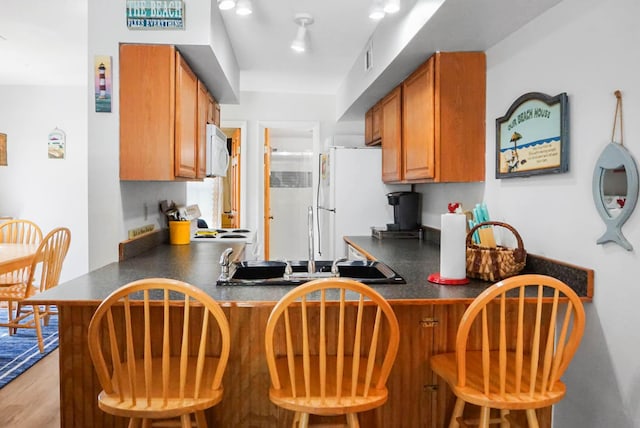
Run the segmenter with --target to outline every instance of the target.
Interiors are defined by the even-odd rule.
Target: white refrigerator
[[[317,202],[316,222],[317,226],[316,256],[323,260],[333,260],[339,257],[347,257],[347,252],[343,236],[371,236],[371,227],[384,227],[389,223],[393,223],[393,206],[388,204],[387,193],[394,191],[409,190],[410,185],[386,185],[381,178],[382,166],[381,149],[377,147],[342,147],[332,146],[325,152],[320,154],[318,159],[319,183],[316,190]]]

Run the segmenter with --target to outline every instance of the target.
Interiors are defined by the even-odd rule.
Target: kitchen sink
[[[280,261],[245,261],[231,263],[228,278],[222,276],[217,280],[217,285],[298,285],[315,279],[336,277],[349,278],[368,284],[402,284],[406,281],[388,266],[380,261],[343,261],[336,264],[338,272],[337,276],[331,273],[333,261],[315,261],[316,272],[308,273],[307,261],[290,261],[291,273],[285,274],[288,262]]]

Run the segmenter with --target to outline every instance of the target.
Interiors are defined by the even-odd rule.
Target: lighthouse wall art
[[[111,112],[112,79],[112,73],[111,56],[95,56],[94,60],[95,90],[95,112]]]

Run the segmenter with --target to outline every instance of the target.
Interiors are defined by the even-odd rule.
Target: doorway
[[[241,228],[241,150],[242,128],[220,128],[227,137],[227,149],[230,155],[229,163],[226,176],[222,177],[209,177],[197,182],[187,182],[187,205],[198,204],[201,214],[201,218],[209,228]]]
[[[265,259],[307,260],[308,256],[308,208],[314,204],[314,165],[315,131],[313,126],[306,125],[297,127],[282,127],[274,126],[265,129],[265,175],[264,179],[265,191]]]
[[[226,177],[222,177],[222,198],[221,223],[223,228],[240,228],[240,212],[241,164],[240,160],[241,153],[240,148],[241,136],[241,132],[240,128],[221,128],[227,137],[227,148],[230,155],[229,164]]]

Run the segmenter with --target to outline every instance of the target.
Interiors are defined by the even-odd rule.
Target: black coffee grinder
[[[420,194],[416,192],[401,191],[399,192],[392,192],[387,194],[388,199],[388,203],[394,207],[394,223],[390,224],[387,224],[387,231],[414,231],[420,229],[421,226],[420,221],[421,212],[420,214],[419,198]]]

